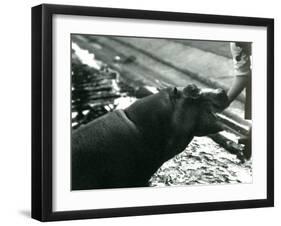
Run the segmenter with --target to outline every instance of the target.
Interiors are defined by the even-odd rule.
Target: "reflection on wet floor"
[[[207,137],[195,137],[191,143],[188,146],[185,151],[176,156],[172,159],[163,164],[161,168],[154,174],[150,181],[150,186],[185,185],[208,184],[240,183],[252,183],[252,169],[250,161],[243,163],[236,157],[236,155],[231,154],[221,147],[211,139]]]

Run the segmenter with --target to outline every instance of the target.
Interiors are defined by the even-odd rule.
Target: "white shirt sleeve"
[[[251,57],[249,51],[244,50],[242,46],[237,45],[237,43],[231,41],[230,46],[231,51],[232,55],[234,68],[234,74],[237,76],[249,76],[251,73]]]

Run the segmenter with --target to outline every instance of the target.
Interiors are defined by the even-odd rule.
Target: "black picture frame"
[[[111,8],[105,8],[43,4],[32,8],[32,218],[42,221],[71,220],[74,219],[97,218],[128,216],[188,212],[218,210],[266,207],[274,206],[274,19],[230,16],[194,14],[171,12],[151,11]],[[260,26],[267,28],[267,173],[267,198],[265,199],[202,203],[188,204],[176,204],[156,206],[150,206],[123,208],[116,208],[85,210],[78,211],[78,210],[58,212],[52,210],[52,144],[52,128],[53,118],[52,116],[53,104],[52,100],[53,96],[52,91],[53,87],[52,70],[52,19],[54,14],[122,18],[189,22],[219,24],[234,25]]]

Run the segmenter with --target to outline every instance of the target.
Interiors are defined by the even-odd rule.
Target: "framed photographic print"
[[[32,217],[41,221],[46,221],[159,214],[244,208],[267,207],[274,205],[274,25],[273,19],[152,11],[43,4],[32,8]]]

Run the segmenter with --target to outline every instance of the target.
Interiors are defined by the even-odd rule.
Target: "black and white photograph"
[[[271,0],[257,2],[238,0],[230,2],[221,0],[171,1],[88,0],[84,1],[72,0],[24,1],[3,1],[1,8],[1,116],[1,214],[0,225],[37,226],[49,221],[51,225],[108,226],[182,225],[203,226],[258,226],[280,221],[281,197],[278,193],[281,187],[281,165],[277,162],[281,157],[281,100],[281,53],[281,16],[279,2]]]
[[[42,221],[68,220],[192,212],[267,207],[274,206],[274,32],[274,20],[270,18],[251,17],[115,8],[43,4],[32,8],[32,203],[32,218]]]
[[[111,189],[120,188],[183,186],[197,186],[212,185],[223,186],[227,184],[252,184],[252,162],[256,160],[252,155],[251,139],[252,129],[251,101],[252,71],[252,43],[233,40],[218,41],[213,40],[180,39],[149,37],[119,36],[71,33],[70,49],[71,55],[71,190]]]

